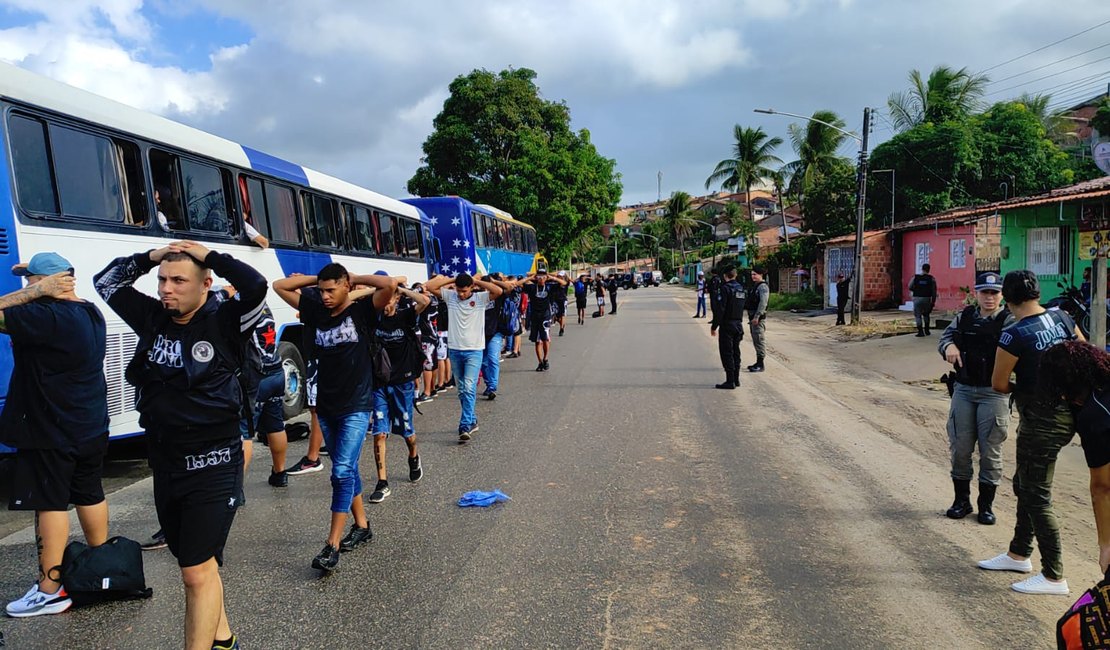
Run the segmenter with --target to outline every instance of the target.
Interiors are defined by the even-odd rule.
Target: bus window
[[[261,234],[268,239],[272,239],[272,234],[266,216],[266,204],[262,181],[258,179],[241,175],[239,179],[241,196],[243,203],[244,219],[252,225]]]
[[[117,145],[110,139],[55,125],[50,125],[49,134],[62,213],[69,216],[118,223],[134,222],[127,217],[130,211],[124,200],[127,189],[127,175],[122,173],[122,161],[117,155]]]
[[[486,235],[482,220],[482,215],[476,212],[472,212],[471,217],[475,242],[474,245],[478,247],[484,247],[487,245],[486,240]]]
[[[512,228],[513,232],[513,246],[515,251],[522,252],[525,250],[523,239],[523,234],[522,229],[518,226],[514,225]]]
[[[377,213],[380,237],[382,245],[380,253],[384,255],[396,255],[400,254],[397,238],[397,232],[394,225],[394,218],[388,215]]]
[[[57,215],[59,210],[47,145],[45,124],[40,121],[13,114],[8,120],[8,127],[18,201],[21,207],[28,212]]]
[[[310,243],[317,246],[332,248],[339,248],[339,239],[336,227],[336,210],[335,201],[315,194],[303,193],[305,221],[310,238]]]
[[[369,210],[364,207],[347,205],[346,208],[351,231],[351,240],[352,246],[356,251],[372,253],[376,252],[373,235],[373,228],[371,222]]]
[[[180,159],[180,167],[189,228],[205,232],[229,234],[230,230],[224,180],[222,170],[209,165],[197,163],[190,160]]]
[[[264,188],[266,203],[266,210],[270,240],[288,243],[299,243],[300,239],[293,190],[285,186],[265,181]]]
[[[492,248],[499,248],[499,232],[496,226],[496,221],[488,216],[483,216],[485,226],[487,245]]]
[[[405,219],[401,220],[404,230],[405,257],[420,259],[424,258],[422,241],[419,224],[411,220]]]
[[[527,230],[528,238],[528,252],[533,254],[538,252],[538,247],[535,230]]]
[[[512,238],[509,224],[505,222],[499,222],[501,248],[508,250],[512,248]]]

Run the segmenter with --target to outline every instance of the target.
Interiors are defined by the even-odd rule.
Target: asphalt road
[[[1029,648],[1053,645],[1049,616],[1073,600],[1021,597],[1007,591],[1008,577],[975,571],[971,554],[983,550],[936,513],[944,494],[910,479],[921,460],[916,453],[842,409],[796,371],[774,361],[763,375],[745,375],[743,389],[726,393],[711,386],[724,378],[704,321],[692,321],[692,295],[677,288],[622,291],[619,314],[570,326],[565,337],[555,339],[550,372],[536,373],[532,357],[504,361],[500,398],[478,404],[480,430],[468,445],[456,444],[457,401],[453,392],[427,406],[416,421],[427,476],[418,484],[409,484],[402,442],[389,445],[392,497],[368,508],[375,542],[343,557],[338,572],[322,578],[308,566],[324,539],[330,491],[326,472],[293,478],[285,491],[267,487],[265,450],[259,447],[248,480],[248,503],[235,520],[223,570],[230,622],[246,648],[636,648]],[[173,557],[163,551],[145,555],[152,600],[111,604],[38,619],[0,620],[9,648],[144,648],[180,645],[184,598]],[[113,533],[144,540],[156,527],[148,478],[112,494]],[[21,596],[34,576],[31,534],[25,529],[0,541],[0,595]],[[487,509],[459,509],[454,502],[467,490],[497,488],[512,496],[511,503]],[[363,477],[372,486],[372,453],[363,453]],[[303,450],[303,441],[290,450],[291,461]]]

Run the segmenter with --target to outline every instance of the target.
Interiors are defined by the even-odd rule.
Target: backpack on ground
[[[598,311],[594,311],[591,316],[593,318],[597,318],[601,317],[601,313],[598,309]]]
[[[64,550],[61,572],[62,582],[68,595],[76,606],[90,605],[108,601],[150,598],[154,591],[146,586],[141,549],[138,542],[121,536],[110,538],[103,546],[91,547],[80,541],[72,541]]]
[[[1098,584],[1084,592],[1059,620],[1056,627],[1057,646],[1058,650],[1074,650],[1110,647],[1110,570]]]

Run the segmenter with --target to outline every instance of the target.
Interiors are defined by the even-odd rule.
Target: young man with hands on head
[[[93,279],[97,294],[140,336],[136,352],[126,371],[127,380],[137,387],[139,422],[146,433],[158,519],[167,542],[180,567],[186,595],[185,646],[188,650],[239,648],[228,624],[219,569],[226,540],[242,495],[243,459],[239,425],[245,406],[238,374],[244,348],[262,315],[267,288],[265,278],[247,264],[192,241],[176,241],[163,248],[115,259]],[[222,301],[211,291],[213,271],[239,290],[239,300]],[[156,266],[158,270],[158,299],[140,293],[132,285]]]
[[[540,265],[535,273],[530,273],[524,283],[524,293],[528,296],[531,307],[529,318],[530,322],[530,340],[534,343],[538,363],[537,372],[549,371],[550,333],[553,317],[557,313],[554,301],[559,296],[556,287],[564,290],[567,282],[564,278],[557,276],[549,276],[546,267]]]
[[[457,380],[461,413],[458,431],[460,444],[469,441],[478,428],[474,409],[478,376],[486,347],[485,330],[485,315],[487,304],[501,296],[503,289],[496,284],[477,279],[463,272],[454,278],[436,275],[425,283],[425,289],[441,300],[441,315],[446,312],[449,319],[448,342],[448,355]]]
[[[399,281],[393,278],[377,275],[351,275],[341,264],[331,263],[322,268],[317,276],[293,276],[275,281],[272,287],[286,303],[300,312],[300,319],[314,340],[318,369],[316,409],[319,422],[332,462],[332,494],[330,527],[326,544],[312,562],[314,569],[331,572],[338,566],[340,551],[350,551],[369,541],[372,537],[364,506],[358,465],[363,443],[369,428],[373,397],[373,365],[370,361],[374,325],[377,321],[377,311],[384,309],[392,299]],[[371,298],[356,302],[352,297],[352,290],[357,284],[377,289]],[[355,520],[347,535],[341,538],[349,511]],[[298,291],[315,285],[316,291]]]

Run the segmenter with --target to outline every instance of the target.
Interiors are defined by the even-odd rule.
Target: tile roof
[[[897,224],[894,228],[901,230],[930,226],[938,222],[947,222],[985,215],[1004,210],[1021,208],[1063,201],[1074,201],[1110,195],[1110,177],[1103,177],[1055,189],[1039,195],[1015,197],[1002,201],[971,206],[961,206],[910,221]]]

